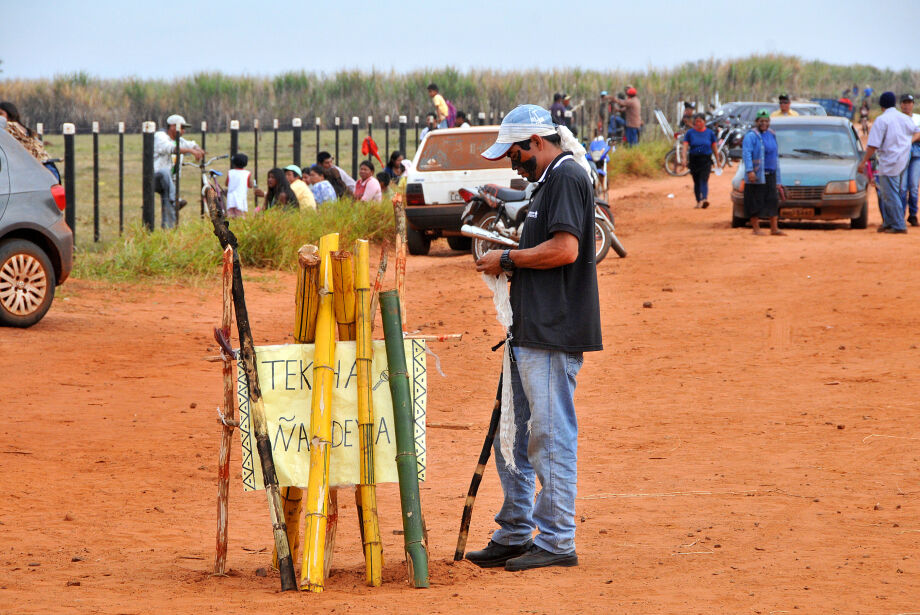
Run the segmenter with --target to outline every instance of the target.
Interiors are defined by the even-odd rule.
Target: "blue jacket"
[[[757,181],[753,183],[761,184],[765,183],[764,163],[765,149],[762,136],[758,130],[755,128],[748,131],[743,140],[742,147],[742,160],[744,165],[745,181],[747,181],[746,174],[752,170],[757,176]],[[781,178],[779,166],[779,162],[777,159],[776,180],[777,185],[781,185]],[[770,129],[766,132],[771,134],[774,140],[776,139],[775,133]]]

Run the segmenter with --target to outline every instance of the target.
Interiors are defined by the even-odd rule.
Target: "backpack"
[[[457,110],[451,101],[445,99],[446,104],[448,109],[447,120],[447,124],[448,128],[453,128],[455,123]]]

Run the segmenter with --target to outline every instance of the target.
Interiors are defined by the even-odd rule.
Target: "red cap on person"
[[[637,95],[637,91],[635,88],[631,87],[626,90],[626,94],[629,96],[633,96]]]

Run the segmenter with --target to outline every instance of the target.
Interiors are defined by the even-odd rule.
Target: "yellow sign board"
[[[255,352],[269,435],[279,486],[306,487],[309,479],[310,413],[313,379],[313,343],[255,347]],[[354,485],[359,482],[359,443],[357,413],[357,373],[354,341],[336,342],[334,368],[332,451],[330,462],[330,486]],[[389,385],[384,341],[374,341],[371,376],[374,420],[375,472],[377,483],[397,482],[395,427]],[[411,406],[419,480],[426,480],[426,417],[427,381],[424,340],[404,340],[413,400]],[[242,452],[242,478],[245,491],[265,488],[249,414],[250,404],[248,382],[242,368],[238,367],[237,385],[240,414],[240,429]]]

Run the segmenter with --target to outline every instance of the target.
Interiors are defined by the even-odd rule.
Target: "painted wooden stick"
[[[298,250],[298,271],[295,295],[294,336],[295,344],[313,343],[315,337],[316,323],[320,295],[319,290],[320,263],[319,248],[314,245],[306,244]],[[281,488],[283,508],[292,558],[296,561],[300,553],[300,521],[302,514],[303,490],[299,487],[290,486]],[[277,552],[273,556],[273,566],[277,568]]]
[[[459,561],[463,559],[467,541],[473,508],[483,474],[491,454],[495,436],[500,422],[501,408],[502,378],[500,377],[495,401],[486,437],[472,478],[463,510],[457,544],[454,556],[454,561]]]
[[[222,353],[223,365],[223,387],[224,397],[221,414],[222,430],[218,466],[218,494],[216,552],[214,575],[225,575],[228,544],[228,515],[230,448],[232,444],[233,425],[236,403],[235,380],[233,376],[233,357]],[[222,315],[220,332],[225,339],[229,339],[232,322],[232,288],[233,250],[228,245],[223,252],[222,283]]]
[[[360,462],[360,482],[356,487],[356,502],[359,509],[362,544],[364,549],[366,568],[366,583],[371,586],[380,586],[382,581],[383,555],[377,508],[375,466],[374,461],[374,418],[372,392],[372,367],[373,351],[371,329],[374,314],[370,310],[369,245],[366,240],[357,240],[355,250],[356,259],[355,280],[357,327],[356,349]]]
[[[214,191],[209,189],[205,195],[214,232],[224,250],[229,246],[233,251],[233,276],[232,293],[241,348],[239,361],[247,377],[250,397],[250,418],[260,460],[276,550],[278,555],[282,591],[293,591],[298,589],[287,536],[276,472],[272,455],[258,373],[252,335],[245,298],[236,237],[230,230],[217,201]]]
[[[329,468],[332,432],[332,395],[334,370],[333,366],[335,345],[335,323],[333,311],[333,298],[330,288],[331,273],[330,255],[338,246],[338,233],[322,236],[320,243],[320,277],[322,288],[317,320],[311,410],[310,441],[310,468],[305,507],[306,527],[301,584],[301,588],[314,592],[322,592],[324,588],[327,517],[330,496],[329,483]]]
[[[407,326],[406,313],[406,270],[407,248],[407,224],[403,194],[398,192],[392,197],[396,228],[396,289],[401,299],[400,304],[400,317],[403,329]]]
[[[385,239],[381,245],[381,255],[376,277],[372,290],[370,303],[369,316],[371,323],[371,331],[373,331],[374,325],[374,319],[377,309],[379,292],[380,292],[383,284],[385,273],[387,268],[389,244]]]
[[[397,448],[397,465],[407,566],[414,588],[425,588],[429,586],[428,555],[425,543],[425,532],[422,517],[418,479],[418,464],[414,438],[411,395],[400,314],[400,297],[396,291],[387,291],[380,294],[380,300],[388,365],[389,383],[393,407]]]

